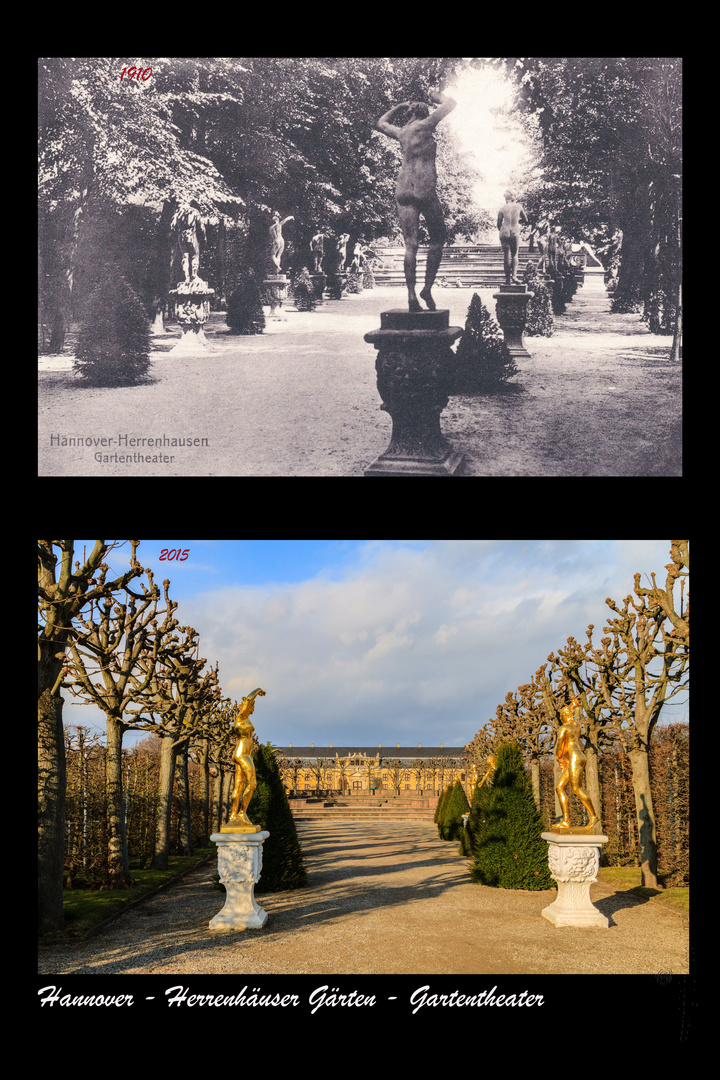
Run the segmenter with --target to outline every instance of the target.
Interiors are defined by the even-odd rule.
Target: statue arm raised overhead
[[[389,136],[398,139],[401,128],[393,124],[392,120],[395,114],[400,111],[409,107],[412,103],[408,101],[399,104],[387,111],[378,121],[375,126],[376,129]]]

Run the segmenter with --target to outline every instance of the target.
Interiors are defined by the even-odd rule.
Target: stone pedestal
[[[310,278],[313,284],[317,300],[322,302],[326,281],[326,275],[321,272],[310,273]]]
[[[461,327],[449,327],[449,310],[410,312],[400,309],[381,312],[381,329],[364,334],[364,339],[378,349],[376,364],[378,390],[383,401],[381,408],[391,415],[393,423],[392,438],[386,451],[364,472],[364,476],[445,476],[458,474],[463,457],[454,450],[440,432],[440,415],[448,402],[456,358],[450,346],[463,332]]]
[[[176,289],[170,290],[169,294],[175,302],[176,314],[181,330],[181,339],[170,351],[171,355],[194,354],[213,351],[204,334],[204,326],[208,321],[210,313],[210,299],[214,294],[214,289],[208,287],[206,282],[198,277],[179,283]]]
[[[263,927],[267,919],[267,914],[256,902],[254,896],[254,885],[259,879],[262,866],[262,845],[270,834],[267,830],[252,833],[224,832],[213,834],[210,839],[218,845],[218,863],[220,879],[226,890],[225,906],[209,923],[210,930],[237,930]]]
[[[344,299],[347,295],[347,271],[341,270],[329,272],[327,276],[327,288],[331,299]]]
[[[282,313],[282,307],[283,303],[287,297],[288,287],[288,281],[286,275],[282,274],[268,276],[263,282],[264,292],[264,303],[269,304],[270,308],[270,317],[280,320],[286,318]]]
[[[527,305],[534,295],[524,284],[500,286],[500,291],[492,296],[496,301],[496,308],[497,320],[503,331],[506,349],[512,358],[530,358],[531,355],[524,346],[523,333],[527,319]]]
[[[556,900],[540,913],[555,926],[594,926],[608,928],[609,920],[590,902],[589,887],[597,880],[600,847],[609,840],[607,836],[580,832],[565,831],[561,832],[543,832],[542,836],[549,845],[549,872],[558,884],[558,895]]]

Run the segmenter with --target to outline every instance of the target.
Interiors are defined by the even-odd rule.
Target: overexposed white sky
[[[533,163],[532,148],[527,142],[518,113],[512,106],[514,87],[500,72],[488,67],[483,69],[467,69],[459,74],[455,81],[446,87],[446,92],[457,101],[457,106],[444,122],[454,133],[462,150],[469,151],[483,174],[483,180],[476,186],[475,197],[479,208],[488,210],[493,216],[503,204],[505,190],[517,186],[515,180]]]

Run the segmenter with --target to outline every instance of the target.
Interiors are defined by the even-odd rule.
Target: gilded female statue
[[[568,796],[566,791],[568,784],[588,813],[589,823],[582,831],[590,831],[599,820],[588,794],[581,786],[585,764],[585,757],[581,741],[580,708],[577,698],[573,696],[570,703],[564,706],[560,711],[561,726],[558,731],[555,753],[555,758],[561,768],[561,777],[556,788],[556,792],[563,813],[562,821],[553,826],[553,831],[570,829]]]

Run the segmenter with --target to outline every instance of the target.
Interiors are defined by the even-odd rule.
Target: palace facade
[[[430,747],[384,746],[371,747],[353,746],[295,746],[279,747],[278,762],[287,794],[319,794],[364,795],[381,792],[422,795],[437,795],[452,782],[459,780],[468,785],[465,750],[460,747]]]

